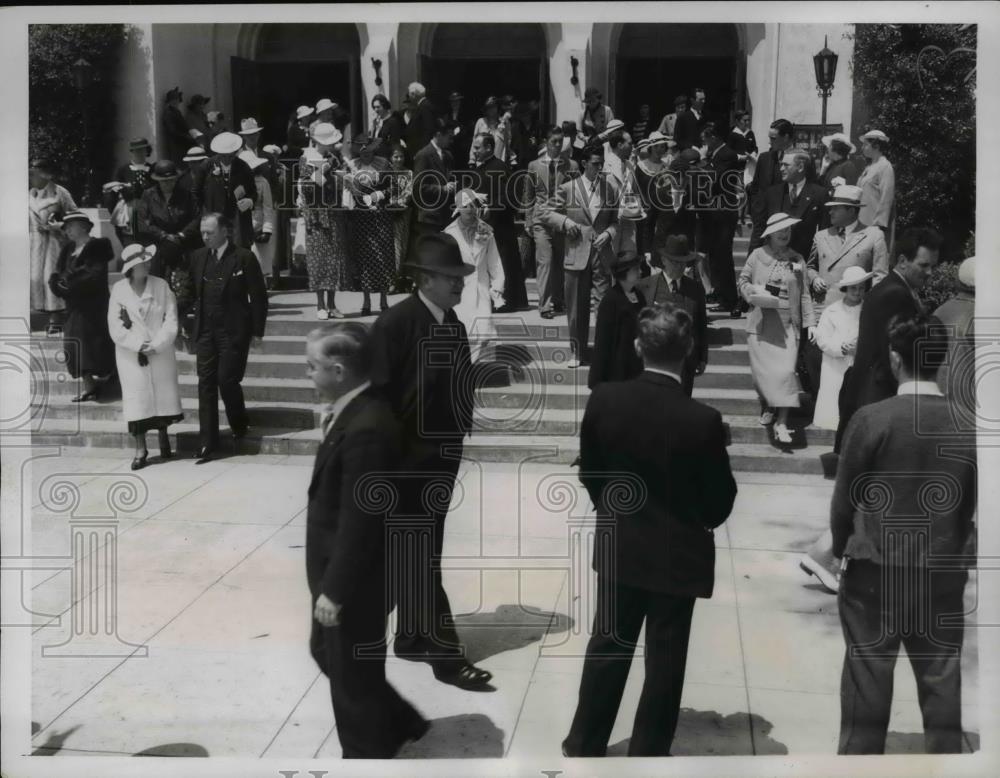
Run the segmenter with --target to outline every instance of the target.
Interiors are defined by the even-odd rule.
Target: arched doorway
[[[364,126],[363,94],[359,69],[360,43],[357,24],[261,24],[245,26],[238,39],[239,55],[231,58],[234,117],[233,124],[238,131],[241,117],[255,116],[264,128],[262,142],[284,144],[286,137],[286,124],[298,104],[314,105],[320,98],[327,97],[344,107],[352,117],[351,126],[356,131]]]
[[[466,97],[465,104],[474,116],[479,116],[485,99],[491,95],[511,94],[519,101],[539,100],[540,105],[539,116],[543,122],[548,117],[551,100],[548,72],[548,56],[544,25],[531,23],[441,23],[422,27],[420,43],[420,79],[428,89],[429,99],[441,109],[446,108],[449,92],[458,90]]]
[[[672,112],[674,99],[681,94],[692,96],[692,90],[699,86],[707,92],[705,113],[708,117],[731,122],[733,112],[746,103],[746,58],[736,24],[667,24],[629,23],[621,25],[617,42],[612,39],[612,51],[616,52],[615,69],[615,107],[629,126],[637,118],[640,105],[646,103],[650,105],[652,120],[657,123],[666,114]]]

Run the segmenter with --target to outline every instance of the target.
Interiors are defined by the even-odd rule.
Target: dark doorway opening
[[[465,96],[464,106],[475,119],[482,116],[484,103],[489,96],[513,95],[519,102],[539,100],[541,105],[540,112],[542,117],[547,116],[547,76],[544,59],[538,58],[483,59],[444,59],[433,57],[422,57],[422,80],[428,90],[428,98],[442,112],[448,108],[448,95],[453,91],[458,91]]]
[[[642,104],[649,104],[651,126],[655,129],[665,115],[674,112],[674,98],[682,94],[693,97],[691,90],[696,86],[704,89],[706,94],[705,114],[707,118],[729,122],[734,98],[734,86],[737,64],[734,57],[664,58],[660,59],[642,58],[629,58],[625,53],[618,57],[617,78],[617,109],[624,112],[623,119],[629,127],[636,121]]]

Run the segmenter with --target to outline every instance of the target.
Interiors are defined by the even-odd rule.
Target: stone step
[[[531,461],[570,464],[578,455],[578,439],[570,436],[522,436],[475,434],[464,444],[464,456],[470,460],[488,462],[520,462]],[[832,450],[829,446],[815,446],[788,452],[781,452],[769,445],[746,443],[733,443],[728,449],[732,469],[739,472],[822,473],[819,456]],[[121,450],[123,458],[131,458],[133,442],[121,421],[86,420],[71,431],[47,426],[32,436],[35,445],[56,445]],[[320,440],[320,430],[292,431],[253,427],[247,438],[240,443],[239,454],[258,454],[309,456],[314,455]],[[194,453],[199,446],[197,423],[185,422],[171,426],[170,436],[173,448],[182,455]],[[232,443],[224,437],[222,453],[236,453]],[[151,458],[156,461],[156,445],[154,441],[150,450]]]

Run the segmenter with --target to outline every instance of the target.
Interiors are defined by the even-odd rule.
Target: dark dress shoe
[[[144,468],[147,464],[148,452],[140,457],[134,458],[131,464],[131,470],[136,471]]]
[[[98,399],[100,394],[100,385],[97,385],[92,389],[72,399],[71,402],[78,403]]]
[[[488,684],[492,679],[492,674],[473,665],[463,660],[457,661],[452,660],[433,664],[433,671],[436,679],[444,683],[455,686],[467,691],[494,691],[493,687]]]
[[[203,447],[198,450],[196,457],[196,464],[203,464],[210,461],[214,456],[214,449],[210,447]]]
[[[552,319],[555,315],[554,311],[550,310],[544,310],[540,312],[541,318],[546,319]]]

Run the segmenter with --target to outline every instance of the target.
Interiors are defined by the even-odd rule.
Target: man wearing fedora
[[[605,163],[602,146],[595,144],[588,148],[582,176],[566,181],[557,189],[555,200],[544,208],[540,218],[547,228],[564,236],[565,251],[563,269],[570,344],[573,355],[566,367],[574,368],[589,364],[587,354],[590,324],[592,275],[597,264],[602,265],[606,277],[615,256],[614,245],[619,223],[620,192],[614,180],[600,174]]]
[[[692,397],[694,378],[704,373],[708,360],[708,320],[704,289],[697,281],[687,276],[685,272],[700,256],[691,249],[688,237],[684,235],[656,235],[650,262],[653,272],[639,283],[638,288],[648,305],[667,303],[683,309],[691,316],[693,348],[684,362],[682,374],[682,385],[687,395]]]
[[[243,148],[252,151],[255,156],[259,157],[263,154],[260,149],[260,141],[263,127],[259,125],[255,118],[246,118],[241,120],[241,128],[238,134],[242,137],[243,143]]]
[[[144,192],[137,206],[139,241],[145,245],[152,243],[156,245],[156,252],[151,262],[150,274],[170,281],[170,271],[184,267],[183,255],[200,244],[199,229],[200,214],[191,191],[179,185],[179,174],[175,164],[168,160],[161,160],[153,166],[151,176],[155,184]]]
[[[184,115],[181,110],[183,103],[183,92],[175,86],[166,93],[164,111],[161,119],[166,143],[166,157],[176,163],[180,163],[192,141],[191,130]]]
[[[693,112],[690,106],[689,98],[685,95],[680,95],[675,101],[675,112],[676,116],[673,127],[673,136],[678,145],[679,150],[697,147],[701,144],[699,118]]]
[[[595,616],[583,666],[576,711],[561,750],[568,757],[605,757],[641,629],[645,623],[645,676],[629,743],[628,756],[668,756],[679,716],[691,623],[696,598],[710,598],[714,587],[715,543],[712,531],[729,517],[737,492],[726,449],[726,431],[719,411],[687,397],[682,387],[683,365],[692,348],[691,319],[685,311],[667,303],[642,309],[635,346],[645,365],[641,375],[629,381],[601,383],[590,394],[580,431],[580,479],[597,511],[592,565],[597,573]]]
[[[813,297],[817,320],[826,306],[842,298],[842,292],[837,285],[847,267],[858,266],[874,273],[874,284],[879,283],[888,274],[888,252],[882,231],[877,228],[864,225],[858,219],[861,191],[858,186],[840,185],[834,191],[834,195],[825,204],[829,214],[830,227],[815,233],[807,263],[807,278]],[[806,336],[800,340],[813,398],[819,393],[822,350]]]
[[[231,238],[232,224],[224,214],[206,212],[199,222],[204,247],[192,253],[187,295],[192,301],[193,320],[190,339],[195,343],[198,380],[200,445],[198,453],[198,464],[215,457],[219,444],[218,402],[221,395],[231,432],[236,442],[247,435],[249,421],[241,386],[251,345],[259,349],[263,338],[268,310],[267,290],[259,262],[250,251],[236,245]]]
[[[833,452],[840,454],[844,433],[853,414],[860,408],[893,396],[898,385],[889,360],[888,325],[894,316],[913,317],[924,311],[919,294],[937,264],[942,240],[936,231],[926,228],[911,228],[902,234],[894,247],[895,261],[884,279],[868,294],[862,307],[854,364],[845,374],[840,397],[840,419]]]
[[[234,133],[224,132],[214,137],[211,142],[211,149],[214,154],[210,159],[204,176],[196,182],[195,196],[204,214],[220,212],[234,224],[234,234],[229,237],[236,246],[248,249],[252,246],[254,235],[252,223],[253,209],[258,196],[253,173],[244,161],[236,157],[243,144],[242,138]]]
[[[413,167],[414,178],[413,189],[413,200],[417,211],[416,222],[418,234],[441,231],[450,222],[454,196],[457,186],[453,175],[455,164],[451,149],[454,136],[453,127],[446,118],[434,118],[434,135],[429,143],[415,152]]]
[[[467,331],[453,310],[461,299],[466,276],[476,271],[473,265],[464,264],[457,240],[447,233],[430,233],[419,236],[411,260],[403,265],[415,278],[416,292],[381,314],[372,327],[372,388],[387,398],[401,427],[403,451],[399,469],[399,491],[395,515],[389,519],[390,547],[398,549],[401,558],[386,560],[397,581],[397,625],[393,651],[404,660],[429,662],[438,681],[469,690],[488,691],[491,674],[469,663],[455,630],[451,607],[442,583],[441,562],[445,521],[462,453],[463,440],[472,430],[474,390],[495,377],[510,379],[507,366],[494,362],[472,363]]]

